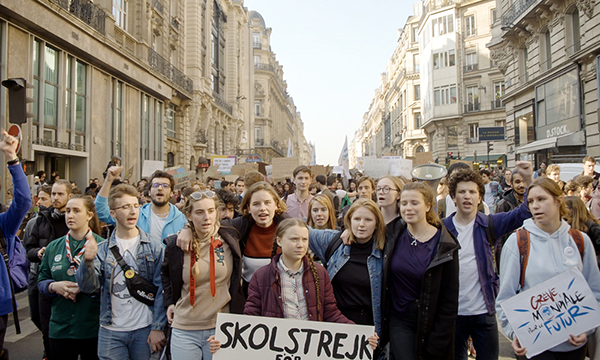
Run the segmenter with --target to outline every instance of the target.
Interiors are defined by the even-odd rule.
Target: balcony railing
[[[215,103],[221,108],[226,111],[229,115],[232,115],[233,107],[226,102],[221,96],[221,95],[214,91],[213,92],[213,98],[215,99]]]
[[[474,103],[469,103],[464,105],[464,112],[473,112],[480,111],[480,103],[478,102],[472,102]]]
[[[259,63],[260,64],[255,64],[255,69],[258,70],[270,71],[272,72],[274,71],[274,67],[272,65]]]
[[[512,6],[506,11],[502,15],[502,25],[510,25],[534,3],[539,0],[514,0]]]
[[[255,139],[255,146],[264,146],[264,139]]]
[[[497,99],[491,102],[491,108],[494,109],[499,109],[504,108],[504,105],[502,101],[503,100]]]
[[[105,36],[105,19],[106,15],[104,11],[87,0],[54,0],[60,7],[72,14],[99,32]]]
[[[153,0],[153,5],[156,10],[162,14],[164,14],[164,7],[160,0]]]
[[[182,72],[174,66],[168,61],[151,48],[148,48],[148,60],[149,64],[152,68],[160,73],[186,92],[191,95],[193,91],[193,81]]]
[[[469,64],[464,66],[464,71],[465,73],[475,71],[479,70],[478,69],[478,64]]]
[[[258,42],[254,42],[253,44],[253,48],[256,49],[262,49],[262,44]]]
[[[180,29],[181,20],[177,17],[171,17],[171,24],[175,29],[179,31]]]

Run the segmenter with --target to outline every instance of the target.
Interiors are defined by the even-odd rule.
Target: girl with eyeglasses
[[[177,235],[170,236],[165,239],[166,245],[165,257],[162,265],[162,281],[164,292],[164,305],[167,309],[167,318],[172,328],[171,343],[170,345],[172,359],[211,359],[217,343],[214,337],[217,313],[221,312],[242,313],[245,299],[241,287],[241,253],[238,239],[231,230],[220,224],[218,213],[219,202],[215,192],[208,190],[191,193],[186,201],[183,211],[189,221],[186,226],[192,231],[193,237],[190,252],[185,253],[176,245]]]
[[[82,293],[75,280],[75,272],[79,267],[87,246],[91,242],[101,242],[105,240],[99,236],[100,227],[93,199],[86,195],[75,195],[67,202],[65,216],[66,225],[69,229],[67,235],[52,242],[48,245],[41,262],[38,280],[38,287],[41,293],[53,299],[49,330],[49,359],[71,359],[76,360],[80,355],[82,360],[98,358],[97,352],[100,309],[100,298]]]
[[[377,198],[377,202],[380,207],[382,214],[386,224],[399,217],[400,217],[400,207],[399,205],[401,188],[405,185],[400,179],[394,176],[386,176],[381,178],[380,178],[375,189],[375,193]]]

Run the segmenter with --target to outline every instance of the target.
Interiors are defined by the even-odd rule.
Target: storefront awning
[[[477,161],[481,163],[483,162],[487,162],[488,160],[487,155],[477,155]],[[491,162],[497,162],[497,160],[501,158],[504,155],[489,155],[489,158]],[[472,156],[466,156],[468,157],[463,157],[462,160],[467,161],[474,161],[474,157]]]
[[[585,142],[585,136],[583,130],[579,131],[557,137],[553,137],[545,139],[532,142],[522,146],[516,148],[516,154],[529,153],[536,152],[536,151],[555,147],[570,146],[582,146]]]

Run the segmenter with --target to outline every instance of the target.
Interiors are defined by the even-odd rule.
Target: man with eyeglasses
[[[137,226],[152,237],[160,242],[171,234],[175,234],[182,229],[187,222],[186,216],[177,209],[177,207],[169,202],[175,185],[175,181],[172,175],[162,171],[157,171],[152,174],[149,184],[151,203],[143,205],[140,209]],[[108,169],[106,178],[102,187],[95,200],[96,207],[99,220],[105,223],[115,225],[116,221],[111,215],[107,200],[113,180],[117,178],[121,172],[123,168],[122,166],[115,166]]]
[[[111,217],[116,223],[115,230],[107,241],[97,244],[92,240],[87,246],[83,260],[75,275],[78,285],[82,292],[92,294],[97,293],[100,297],[100,328],[98,336],[98,358],[103,359],[149,359],[152,353],[159,352],[166,342],[163,330],[167,320],[166,310],[163,306],[163,301],[160,265],[164,256],[164,247],[161,240],[151,237],[139,227],[140,206],[137,197],[138,191],[134,186],[121,184],[111,188],[107,201]],[[133,276],[128,269],[126,273],[117,263],[111,249],[115,246],[125,263],[146,280],[158,287],[153,305],[147,305],[132,296],[126,284],[125,276]]]

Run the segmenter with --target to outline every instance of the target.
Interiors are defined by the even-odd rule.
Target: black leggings
[[[417,302],[415,301],[410,303],[402,315],[392,314],[390,318],[389,332],[390,336],[390,359],[393,360],[417,360],[416,351],[416,337],[418,317],[418,309]]]
[[[81,360],[98,360],[98,338],[82,339],[56,339],[50,338],[49,343],[50,351],[48,355],[49,360],[77,360],[80,354],[81,356]]]

